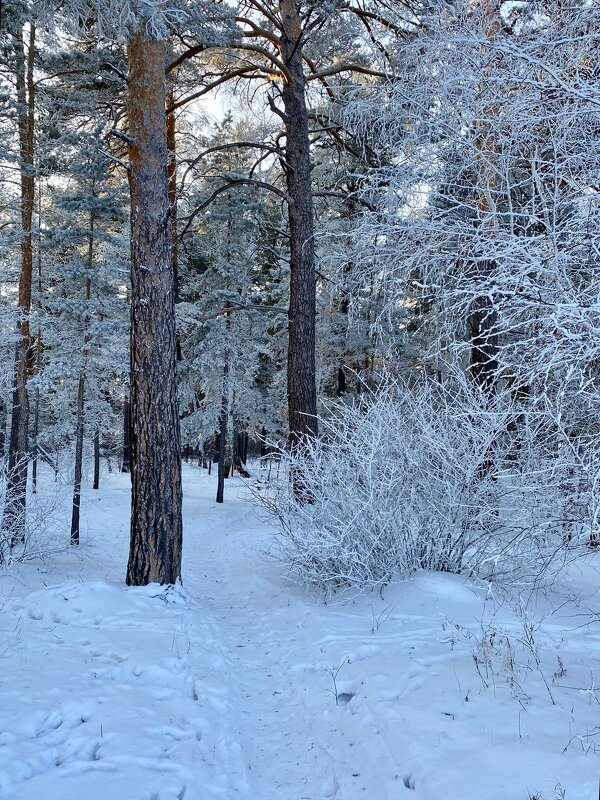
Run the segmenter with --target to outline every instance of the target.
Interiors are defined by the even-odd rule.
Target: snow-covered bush
[[[301,502],[284,486],[267,502],[280,522],[279,548],[291,574],[305,583],[329,590],[344,586],[366,588],[421,569],[466,573],[488,579],[535,580],[565,554],[567,540],[571,547],[577,537],[565,532],[565,478],[574,469],[570,451],[560,448],[551,419],[519,412],[507,392],[489,409],[464,383],[457,397],[455,386],[451,395],[442,387],[425,382],[417,388],[389,387],[354,405],[334,405],[320,422],[323,438],[310,441],[294,455],[282,454],[311,495],[311,502]]]

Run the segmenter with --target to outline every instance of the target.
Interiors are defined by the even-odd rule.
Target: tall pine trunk
[[[165,42],[152,40],[140,31],[128,44],[129,78],[128,106],[129,134],[133,140],[130,152],[130,174],[132,249],[131,344],[131,442],[132,498],[131,539],[127,576],[128,585],[143,585],[153,582],[172,584],[181,576],[182,508],[180,433],[176,386],[175,282],[173,273],[172,238],[168,191],[168,158],[165,107]]]
[[[37,477],[39,454],[38,442],[39,430],[40,404],[40,392],[39,387],[36,387],[35,394],[33,432],[32,463],[32,493],[37,494]],[[37,276],[37,288],[39,296],[41,297],[42,287],[42,270],[41,243],[42,196],[41,187],[38,185],[37,207],[38,233]],[[42,338],[41,327],[38,326],[37,334],[35,342],[35,373],[38,375],[41,369],[42,345]]]
[[[219,440],[218,463],[217,478],[218,476],[216,502],[223,503],[224,499],[224,483],[229,471],[229,464],[226,460],[227,448],[229,406],[229,351],[225,349],[223,372],[223,378],[221,402],[221,406],[219,420]]]
[[[38,467],[39,457],[38,438],[39,434],[39,421],[40,395],[39,388],[36,388],[35,393],[34,409],[33,432],[32,463],[32,494],[36,494],[37,492]],[[39,340],[39,331],[38,333],[38,342]]]
[[[174,281],[175,303],[180,303],[179,290],[179,254],[178,227],[178,193],[177,182],[176,123],[175,112],[171,111],[166,115],[168,159],[168,193],[171,225],[172,247],[172,257]],[[173,85],[170,85],[166,102],[167,108],[171,107],[174,102]],[[181,338],[177,336],[176,345],[177,361],[182,362]]]
[[[31,342],[29,317],[31,309],[33,264],[32,226],[35,194],[34,159],[34,117],[35,97],[34,68],[36,27],[30,23],[27,50],[22,30],[16,37],[17,51],[15,76],[16,80],[18,107],[18,127],[21,168],[20,186],[21,208],[21,270],[19,284],[18,303],[20,315],[14,362],[14,380],[11,415],[11,428],[4,514],[2,521],[2,531],[9,536],[11,546],[23,541],[25,536],[26,495],[29,453],[28,448],[29,408],[28,386],[29,360]]]
[[[76,409],[75,465],[73,491],[71,530],[70,540],[72,545],[78,545],[80,540],[80,510],[83,455],[85,386],[88,356],[88,348],[90,337],[88,330],[90,319],[87,308],[84,317],[84,337],[82,357],[82,364],[79,376]],[[85,299],[87,307],[91,298],[91,272],[93,267],[94,253],[94,231],[95,221],[93,209],[91,210],[89,224],[87,263],[88,276],[86,280]],[[91,194],[95,196],[94,189]]]
[[[178,244],[177,213],[177,166],[176,143],[176,120],[174,111],[170,111],[166,116],[167,134],[168,162],[168,196],[170,211],[171,230],[172,242],[172,255],[175,291],[175,302],[179,302],[178,291]],[[168,92],[166,104],[169,108],[174,102],[174,98],[173,87],[171,86]]]
[[[94,433],[93,443],[94,449],[94,462],[93,485],[93,490],[98,490],[100,481],[100,433],[97,428]]]
[[[281,39],[282,57],[291,79],[284,80],[282,92],[286,120],[286,179],[288,193],[292,201],[289,205],[290,247],[290,282],[288,368],[288,405],[290,444],[294,448],[307,436],[316,436],[318,431],[316,415],[317,411],[315,350],[316,303],[316,290],[313,193],[311,177],[309,127],[306,100],[306,86],[303,63],[301,20],[294,0],[282,0],[280,7],[284,32]]]
[[[72,509],[71,530],[70,539],[71,545],[79,545],[80,537],[80,513],[83,450],[84,428],[84,404],[85,382],[84,370],[79,374],[76,409],[75,465],[74,475]]]

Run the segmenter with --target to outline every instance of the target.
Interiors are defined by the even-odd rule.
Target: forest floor
[[[184,587],[166,591],[157,586],[129,589],[123,584],[128,548],[129,486],[127,476],[107,475],[99,492],[84,491],[81,548],[62,549],[0,572],[0,797],[21,800],[367,800],[597,800],[600,770],[600,562],[594,557],[578,564],[544,595],[492,597],[454,576],[424,573],[367,596],[337,598],[327,603],[283,578],[277,561],[271,555],[274,531],[250,501],[242,480],[228,480],[225,505],[214,503],[215,479],[186,465]],[[67,487],[56,488],[58,499],[69,500]]]

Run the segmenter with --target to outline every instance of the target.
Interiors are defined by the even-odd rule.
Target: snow
[[[128,551],[128,476],[106,475],[100,492],[83,492],[82,547],[11,567],[0,574],[0,798],[60,800],[321,800],[441,800],[526,800],[530,798],[588,800],[597,796],[600,736],[595,737],[600,696],[594,682],[600,664],[600,606],[597,558],[573,567],[552,593],[528,598],[525,610],[507,596],[494,598],[457,576],[426,573],[367,596],[343,596],[327,603],[281,578],[281,567],[269,554],[274,532],[251,503],[242,480],[227,480],[225,504],[214,503],[215,479],[190,466],[185,471],[185,542],[183,587],[167,590],[160,587],[125,588],[123,582]]]

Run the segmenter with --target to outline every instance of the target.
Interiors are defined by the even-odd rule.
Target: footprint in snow
[[[410,790],[415,790],[416,788],[416,783],[414,778],[412,775],[408,774],[409,775],[404,776],[403,781],[405,787]]]
[[[90,650],[88,655],[104,664],[121,664],[128,660],[129,656],[122,656],[116,653],[106,652],[99,650]]]
[[[37,725],[33,734],[32,738],[39,738],[47,734],[60,728],[64,722],[63,716],[58,711],[49,711],[41,723]]]

